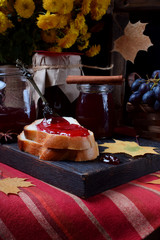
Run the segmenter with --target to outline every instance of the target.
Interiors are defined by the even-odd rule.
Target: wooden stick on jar
[[[116,85],[121,85],[124,81],[124,79],[122,75],[114,76],[85,76],[69,75],[66,79],[67,84],[95,84],[99,85],[103,84]]]

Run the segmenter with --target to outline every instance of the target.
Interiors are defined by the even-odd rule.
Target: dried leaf
[[[27,179],[23,178],[16,178],[18,177],[13,178],[7,177],[9,178],[0,179],[0,191],[1,191],[6,194],[8,195],[9,194],[18,194],[18,192],[22,191],[18,188],[21,187],[27,187],[34,186],[33,184],[25,180]]]
[[[113,140],[116,142],[112,143],[108,143],[106,142],[102,144],[99,144],[99,146],[105,147],[103,153],[125,153],[131,155],[132,157],[139,156],[143,155],[147,153],[152,154],[158,154],[154,149],[154,147],[150,147],[142,146],[139,145],[135,142],[131,141],[127,141]]]
[[[160,174],[156,173],[152,173],[151,175],[156,176],[160,178]]]
[[[129,60],[134,63],[134,60],[136,56],[138,51],[143,50],[147,51],[147,50],[152,44],[148,36],[145,36],[143,33],[145,29],[147,23],[141,23],[139,20],[138,22],[134,24],[128,23],[124,30],[124,35],[123,35],[116,40],[114,42],[114,47],[112,51],[114,51],[118,52],[123,56],[125,60]]]
[[[160,178],[160,174],[156,173],[155,173],[150,174],[159,178],[159,179],[153,180],[145,183],[154,184],[160,184]]]
[[[147,183],[152,184],[160,184],[160,179],[155,179],[157,180],[153,180],[149,182],[145,182]]]

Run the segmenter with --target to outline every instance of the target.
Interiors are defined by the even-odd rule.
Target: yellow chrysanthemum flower
[[[73,4],[74,0],[58,0],[61,1],[61,8],[58,13],[61,14],[69,14],[72,10],[73,8]]]
[[[43,0],[43,7],[45,10],[55,13],[60,11],[58,10],[60,10],[62,6],[62,2],[59,0]]]
[[[100,45],[95,45],[91,47],[91,40],[92,34],[94,35],[96,28],[94,27],[95,20],[100,20],[104,14],[105,15],[111,1],[112,0],[41,0],[43,1],[35,0],[0,0],[0,34],[4,36],[10,34],[8,40],[13,38],[15,33],[18,34],[19,28],[20,26],[24,27],[24,30],[32,25],[37,24],[31,35],[35,35],[35,39],[26,36],[26,43],[28,39],[30,44],[27,44],[26,51],[30,54],[31,50],[37,48],[41,44],[45,44],[42,46],[43,50],[47,50],[54,52],[62,52],[66,49],[73,50],[73,45],[79,51],[77,52],[85,51],[88,57],[92,57],[96,55],[100,52]],[[7,31],[7,28],[15,27],[15,31]],[[15,53],[12,51],[9,55],[13,55]],[[18,47],[15,42],[15,47]],[[91,18],[93,23],[90,22]],[[14,26],[12,22],[14,20]],[[13,19],[12,21],[9,19]],[[3,39],[5,43],[5,39]],[[1,45],[3,46],[3,42]]]
[[[85,49],[89,46],[89,40],[87,40],[84,45],[80,46],[79,44],[78,46],[78,50],[81,51]]]
[[[50,29],[52,30],[42,31],[41,34],[42,40],[48,43],[52,43],[56,41],[56,37],[57,38],[55,29]]]
[[[97,55],[97,53],[98,55],[101,49],[101,46],[99,45],[94,45],[87,51],[86,52],[86,56],[91,57],[93,57]]]
[[[62,48],[58,46],[54,46],[50,48],[49,47],[48,51],[53,52],[57,52],[58,53],[62,52]]]
[[[15,12],[14,6],[12,5],[10,1],[6,0],[0,0],[0,10],[7,16],[9,14],[13,14],[11,13]]]
[[[38,19],[37,26],[43,30],[47,30],[55,28],[62,28],[67,25],[68,18],[67,14],[66,16],[54,14],[50,14],[48,11],[45,15],[38,15],[40,16],[36,19]]]
[[[4,13],[0,11],[0,33],[4,33],[7,29],[13,27],[14,26],[10,20],[8,19]]]
[[[85,23],[85,18],[83,14],[79,13],[78,15],[77,13],[77,16],[75,20],[75,28],[79,30],[80,30],[84,27]]]
[[[59,21],[57,27],[58,28],[63,28],[67,25],[70,18],[70,14],[65,14],[67,15],[59,15]]]
[[[99,20],[105,15],[111,1],[112,0],[92,0],[91,5],[91,16],[93,20],[97,20],[97,21]]]
[[[88,29],[88,25],[87,24],[83,24],[85,25],[80,29],[80,34],[85,35],[87,33]]]
[[[73,30],[70,29],[66,35],[62,38],[58,40],[58,45],[62,48],[70,48],[76,41],[79,34],[79,31],[75,30],[71,29]]]
[[[87,34],[81,36],[81,37],[84,41],[88,40],[91,36],[91,33],[87,32],[89,33],[85,33]]]
[[[35,9],[35,5],[33,1],[34,0],[16,0],[14,6],[14,7],[19,15],[21,16],[19,17],[26,18],[30,18],[33,14]]]
[[[75,26],[75,21],[74,21],[71,19],[69,23],[69,29],[66,31],[74,31],[76,29]]]
[[[8,1],[6,0],[0,0],[0,7],[7,7],[8,3]]]
[[[89,14],[90,10],[91,1],[93,0],[83,0],[81,10],[84,15],[85,15]]]
[[[44,15],[39,15],[38,19],[37,17],[38,23],[37,21],[37,26],[43,30],[47,30],[49,29],[56,28],[58,24],[58,18],[56,14],[52,14],[52,15],[48,12]]]

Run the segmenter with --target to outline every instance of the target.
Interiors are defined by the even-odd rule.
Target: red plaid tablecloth
[[[0,163],[0,169],[3,173],[3,177],[13,177],[28,178],[26,179],[36,186],[25,188],[21,188],[19,195],[7,195],[0,191],[0,240],[64,240],[102,240],[106,239],[121,240],[136,240],[143,239],[160,226],[160,185],[149,184],[146,182],[158,178],[150,174],[133,181],[84,200],[78,197],[47,184],[26,174]]]

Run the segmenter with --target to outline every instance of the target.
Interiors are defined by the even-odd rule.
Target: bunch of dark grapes
[[[146,80],[142,78],[139,78],[135,80],[131,86],[131,89],[132,93],[128,101],[134,105],[143,104],[147,104],[152,107],[156,111],[160,111],[160,70],[157,70],[153,72],[151,78]]]

